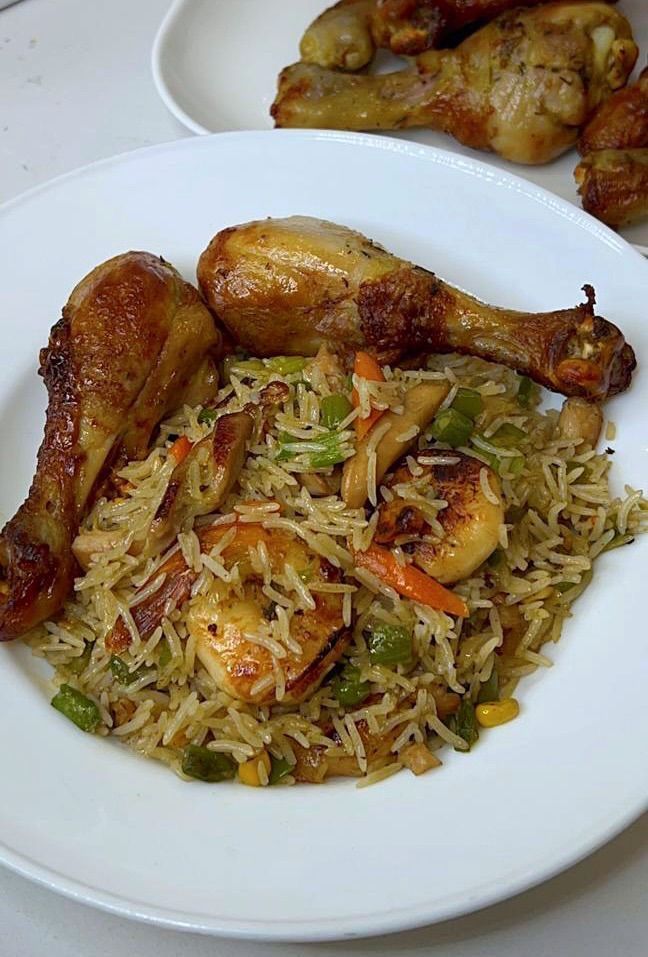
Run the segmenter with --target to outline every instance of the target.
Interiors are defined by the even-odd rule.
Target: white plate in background
[[[174,0],[154,42],[152,57],[153,78],[162,100],[181,123],[197,134],[229,130],[264,129],[273,127],[268,111],[274,98],[278,73],[285,66],[299,59],[298,44],[304,29],[333,0]],[[410,130],[392,135],[487,161],[497,167],[517,174],[581,206],[572,174],[579,158],[573,149],[552,164],[536,167],[514,165],[492,154],[478,152],[463,146],[449,136],[429,130]],[[646,62],[648,55],[648,3],[644,0],[620,0],[619,9],[630,19],[640,50],[637,72]],[[648,247],[648,221],[625,228],[621,233],[631,242]],[[392,57],[395,70],[404,62]]]
[[[484,736],[470,756],[445,751],[441,770],[418,779],[405,771],[375,787],[357,791],[351,779],[319,786],[263,789],[181,782],[163,766],[139,758],[116,742],[83,734],[51,709],[42,677],[45,667],[17,642],[0,647],[0,861],[51,888],[120,914],[176,928],[257,939],[312,940],[376,934],[417,926],[471,911],[524,890],[575,862],[617,833],[646,808],[648,715],[642,691],[648,684],[643,605],[648,537],[600,558],[593,586],[577,604],[559,645],[549,650],[556,667],[531,676],[519,688],[520,719]],[[198,256],[213,234],[227,225],[271,215],[309,214],[346,223],[492,303],[538,311],[578,303],[584,281],[596,284],[599,311],[619,324],[637,350],[640,365],[631,389],[607,406],[618,430],[613,467],[616,488],[648,480],[648,330],[644,318],[647,265],[623,240],[566,202],[481,162],[400,140],[341,133],[278,130],[192,138],[103,161],[36,189],[0,208],[0,255],[3,349],[0,353],[0,447],[6,451],[0,476],[0,517],[10,515],[26,494],[43,425],[44,389],[36,373],[38,352],[74,284],[96,264],[128,248],[159,252],[193,280]]]

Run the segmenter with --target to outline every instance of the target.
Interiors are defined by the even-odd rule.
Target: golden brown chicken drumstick
[[[305,127],[365,130],[399,129],[422,126],[449,132],[465,145],[495,152],[514,163],[537,164],[548,162],[572,146],[592,113],[613,91],[624,85],[638,54],[629,23],[617,10],[603,2],[558,2],[527,10],[514,10],[500,16],[452,50],[432,51],[421,55],[412,67],[387,75],[359,76],[330,71],[302,62],[286,68],[280,75],[278,93],[271,110],[278,127]]]
[[[594,292],[587,288],[587,302],[572,309],[533,314],[492,307],[450,286],[431,273],[394,256],[355,231],[307,216],[254,222],[218,232],[199,259],[198,280],[209,305],[241,345],[256,355],[290,354],[313,355],[323,343],[341,350],[369,349],[384,361],[394,362],[403,356],[458,351],[509,365],[559,393],[603,399],[628,387],[635,364],[634,353],[616,326],[593,314]]]
[[[648,216],[648,148],[627,150],[617,149],[598,150],[587,155],[576,168],[575,175],[584,209],[608,225],[618,228]]]
[[[203,366],[206,354],[221,340],[210,315],[195,290],[168,263],[148,253],[132,252],[116,257],[97,267],[75,287],[58,323],[52,329],[48,346],[41,353],[41,369],[49,398],[44,438],[38,454],[38,465],[27,500],[5,526],[0,537],[0,640],[14,639],[58,610],[70,589],[76,566],[70,544],[108,466],[144,456],[153,430],[164,415],[179,405],[193,375]],[[201,369],[201,381],[210,382]]]
[[[577,167],[575,173],[584,209],[609,225],[618,227],[648,216],[648,69],[646,67],[635,84],[617,92],[599,109],[584,131],[579,142],[579,149],[585,157]]]
[[[616,92],[599,108],[582,133],[578,146],[581,154],[586,155],[594,150],[648,148],[648,66],[641,73],[637,82]]]
[[[341,0],[317,17],[304,33],[300,45],[300,54],[303,61],[329,69],[356,71],[368,65],[374,57],[377,47],[388,49],[396,55],[417,55],[427,50],[441,46],[459,30],[473,23],[487,21],[507,10],[519,6],[534,6],[544,0]]]

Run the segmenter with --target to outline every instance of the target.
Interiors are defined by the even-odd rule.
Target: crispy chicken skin
[[[645,67],[636,83],[618,91],[599,108],[584,130],[578,143],[581,154],[585,155],[595,150],[626,150],[636,148],[648,148],[648,67]]]
[[[555,2],[531,9],[516,9],[503,14],[452,49],[422,53],[411,67],[393,73],[373,76],[344,74],[302,62],[286,68],[280,75],[277,95],[271,110],[276,126],[365,130],[401,129],[420,126],[445,131],[469,147],[492,151],[513,162],[532,164],[548,163],[575,144],[580,130],[598,107],[613,91],[624,85],[636,61],[637,50],[628,21],[617,10],[603,2]]]
[[[216,347],[220,339],[211,316],[195,290],[166,262],[146,252],[132,252],[117,256],[96,268],[76,286],[40,357],[40,368],[49,396],[44,437],[38,455],[37,469],[27,499],[0,535],[0,641],[15,638],[57,611],[68,593],[77,567],[71,548],[80,520],[91,503],[108,466],[146,455],[152,431],[163,416],[179,404],[194,372],[199,368],[207,351]]]
[[[584,209],[608,225],[618,228],[648,216],[648,148],[640,149],[606,149],[593,152],[584,157],[576,168],[575,175]]]
[[[402,357],[454,351],[477,356],[510,366],[557,392],[601,399],[627,389],[635,364],[634,353],[614,324],[594,315],[594,293],[588,286],[586,303],[571,309],[533,314],[491,307],[443,282],[432,273],[396,257],[353,230],[307,216],[255,222],[223,230],[214,237],[199,259],[198,282],[208,303],[239,344],[256,355],[292,354],[313,355],[325,344],[347,353],[366,348],[384,362],[398,362]]]

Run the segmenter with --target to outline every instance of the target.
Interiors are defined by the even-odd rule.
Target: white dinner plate
[[[154,82],[163,101],[178,120],[195,133],[272,128],[269,108],[274,98],[278,72],[299,58],[299,40],[305,28],[333,0],[174,0],[159,30],[153,46],[152,67]],[[429,130],[409,130],[395,135],[408,140],[447,149],[464,156],[483,158],[499,168],[516,173],[581,207],[573,175],[579,157],[574,149],[553,163],[539,167],[519,166],[489,154],[482,154],[463,146],[449,136]],[[621,0],[618,7],[630,20],[640,52],[636,73],[645,65],[648,52],[648,3],[644,0]],[[647,221],[624,228],[621,233],[648,253],[648,225]],[[381,53],[381,69],[399,69],[404,61]]]
[[[346,779],[317,786],[253,790],[233,784],[187,783],[111,741],[85,735],[51,709],[43,682],[44,668],[19,642],[0,647],[0,861],[56,890],[125,915],[176,927],[263,939],[322,939],[374,934],[420,925],[467,912],[521,891],[570,865],[613,836],[644,810],[648,793],[645,617],[647,538],[601,557],[592,589],[579,601],[560,645],[550,651],[557,664],[522,683],[520,719],[486,735],[470,755],[446,752],[442,769],[421,779],[405,772],[363,791]],[[538,311],[578,303],[584,281],[596,284],[600,312],[619,324],[637,349],[640,366],[631,390],[608,405],[616,427],[614,485],[647,480],[648,334],[645,318],[648,266],[628,244],[576,208],[522,180],[466,157],[382,137],[294,131],[223,134],[180,141],[98,163],[17,198],[0,210],[0,255],[3,347],[0,351],[0,511],[8,518],[28,488],[43,422],[44,389],[36,374],[38,353],[74,284],[96,264],[130,247],[160,253],[193,279],[198,256],[217,229],[258,217],[308,214],[348,224],[492,303]]]

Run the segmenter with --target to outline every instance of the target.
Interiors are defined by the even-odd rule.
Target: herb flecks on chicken
[[[451,50],[423,52],[409,68],[383,75],[352,75],[301,62],[288,67],[280,74],[278,92],[271,111],[278,127],[384,130],[424,127],[445,131],[469,147],[492,151],[513,162],[536,164],[549,162],[574,145],[583,126],[606,97],[624,85],[636,61],[637,49],[628,20],[617,10],[604,2],[555,2],[531,9],[516,9],[503,14]]]

